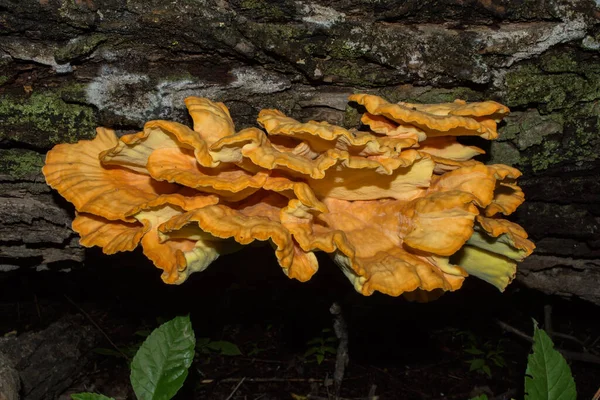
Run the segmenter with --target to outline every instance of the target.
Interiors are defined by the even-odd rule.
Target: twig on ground
[[[578,361],[586,362],[596,364],[600,364],[600,357],[589,353],[575,352],[558,348],[555,349],[562,354],[566,358],[571,360]],[[496,322],[500,327],[506,331],[510,332],[532,343],[534,338],[521,331],[502,321],[496,320]]]
[[[600,400],[600,389],[599,387],[598,391],[597,391],[592,399],[593,400]]]
[[[112,347],[129,361],[130,361],[130,357],[123,352],[111,339],[108,335],[95,321],[91,316],[70,298],[66,295],[63,294],[64,298],[72,305],[83,315],[87,318],[90,323],[95,326],[98,330],[106,339]]]
[[[554,331],[552,321],[552,305],[544,305],[544,328],[547,334],[552,338],[560,338],[572,341],[580,345],[583,349],[583,350],[587,352],[587,349],[585,343],[574,336],[567,334]]]
[[[226,399],[226,400],[230,400],[232,399],[234,395],[242,384],[245,381],[246,377],[244,377],[240,380],[239,381],[230,394]]]
[[[39,304],[38,299],[36,294],[34,294],[34,302],[38,318],[39,318],[40,323],[44,322],[42,320],[41,310]]]
[[[367,397],[370,400],[374,400],[378,398],[378,396],[375,396],[376,388],[377,390],[377,385],[373,384],[370,389],[368,394]]]
[[[335,301],[330,308],[330,312],[334,318],[334,324],[333,322],[334,331],[339,341],[336,356],[336,360],[334,374],[334,382],[335,398],[338,399],[345,371],[349,361],[348,346],[349,337],[348,332],[347,325],[343,317],[341,306]]]
[[[498,320],[496,320],[496,322],[500,327],[506,331],[510,332],[530,342],[531,343],[533,343],[533,338],[527,334],[521,331],[502,321]]]

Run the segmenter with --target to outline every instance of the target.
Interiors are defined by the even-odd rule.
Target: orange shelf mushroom
[[[254,241],[269,241],[286,276],[306,282],[318,271],[317,250],[329,253],[358,292],[369,296],[375,291],[425,301],[460,288],[466,276],[474,275],[503,290],[515,276],[517,263],[529,255],[535,247],[521,227],[500,217],[511,214],[525,199],[516,181],[521,172],[505,165],[486,165],[472,158],[485,152],[476,147],[461,144],[456,137],[477,135],[485,139],[497,138],[497,124],[510,110],[495,101],[468,103],[461,101],[430,105],[388,102],[374,95],[356,94],[349,97],[366,108],[361,120],[367,130],[347,129],[324,122],[299,122],[276,110],[261,110],[257,121],[261,127],[236,131],[226,105],[191,96],[185,102],[193,120],[193,129],[178,123],[166,121],[148,121],[142,132],[118,138],[112,130],[98,128],[96,139],[58,145],[48,153],[43,170],[47,183],[74,205],[77,212],[72,228],[81,235],[82,246],[100,246],[107,255],[141,246],[145,255],[161,270],[164,283],[182,284],[191,273],[204,270],[219,256],[235,251]]]

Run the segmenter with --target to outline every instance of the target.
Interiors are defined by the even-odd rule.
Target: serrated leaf
[[[537,324],[534,320],[534,338],[533,351],[528,358],[525,381],[525,400],[576,400],[576,390],[575,383],[571,374],[570,368],[562,355],[555,349],[552,341],[545,331],[538,328]]]
[[[175,318],[163,324],[152,332],[140,347],[132,362],[130,380],[138,400],[167,400],[172,398],[182,386],[188,374],[188,369],[193,361],[194,355],[195,340],[189,316]]]
[[[114,400],[113,398],[109,397],[100,394],[85,392],[83,393],[71,394],[71,399],[74,400]]]

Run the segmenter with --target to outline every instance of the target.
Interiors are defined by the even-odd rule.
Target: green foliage
[[[314,356],[316,363],[320,365],[325,359],[329,355],[336,355],[337,349],[333,346],[338,340],[332,333],[332,329],[323,329],[321,336],[313,338],[307,342],[308,349],[304,354],[305,359],[309,360],[308,359]]]
[[[131,360],[135,356],[141,345],[143,341],[139,341],[126,346],[118,347],[117,349],[111,348],[96,348],[92,351],[98,354],[112,357],[123,358],[127,360]],[[151,330],[139,330],[134,333],[134,335],[144,338],[147,338],[152,332]],[[162,317],[157,317],[157,324],[160,325],[168,321]]]
[[[143,400],[159,400],[172,398],[182,386],[186,378],[194,356],[195,339],[189,316],[184,317],[177,317],[162,325],[151,333],[141,346],[133,360],[131,367],[131,383],[138,399]]]
[[[554,344],[544,330],[538,328],[537,322],[534,320],[534,341],[531,353],[528,358],[528,362],[525,379],[525,400],[576,400],[577,396],[575,383],[568,365],[565,359],[558,351],[554,349]],[[487,396],[483,394],[479,396],[470,400],[488,400]]]
[[[525,400],[573,400],[577,398],[575,383],[570,370],[569,366],[563,356],[555,349],[552,341],[548,335],[543,330],[539,329],[536,322],[534,320],[534,337],[533,352],[529,355],[525,381]]]
[[[13,94],[0,96],[0,115],[3,115],[3,122],[0,128],[0,139],[8,139],[26,143],[36,147],[49,147],[53,144],[68,142],[73,143],[79,140],[93,137],[97,123],[94,108],[66,99],[72,96],[78,98],[84,91],[83,87],[74,85],[57,90],[44,90],[34,91],[30,96]]]
[[[472,331],[467,331],[463,332],[459,332],[458,336],[462,337],[465,342],[465,352],[473,356],[474,357],[466,362],[470,365],[469,371],[473,371],[480,374],[484,374],[491,378],[492,376],[492,366],[502,368],[506,366],[506,363],[503,355],[504,353],[504,340],[501,340],[496,343],[490,341],[482,342]]]
[[[273,333],[273,324],[267,324],[265,329],[265,333],[262,339],[257,341],[253,341],[245,344],[243,348],[248,348],[246,353],[249,357],[253,357],[258,355],[269,350],[272,346],[270,345],[271,341],[271,337]]]
[[[196,349],[200,354],[209,355],[237,356],[242,355],[242,353],[237,345],[231,342],[227,341],[213,341],[209,338],[204,337],[202,338],[198,338],[196,342]]]
[[[185,381],[194,356],[194,350],[196,341],[189,316],[175,318],[161,325],[149,334],[145,331],[135,332],[139,336],[148,336],[139,348],[132,361],[130,380],[134,391],[138,400],[168,400],[175,396]],[[89,393],[80,393],[71,395],[72,400],[113,400],[110,398],[99,394]],[[107,349],[96,349],[97,352],[109,355],[124,356],[118,351]]]
[[[71,397],[72,400],[114,400],[113,398],[107,397],[103,395],[94,393],[79,393],[77,394],[72,394]]]
[[[259,343],[258,343],[252,342],[254,343],[250,343],[251,348],[250,349],[247,353],[248,356],[251,357],[258,355],[268,350],[267,348],[263,347],[260,346]]]
[[[44,165],[44,155],[35,151],[23,149],[0,149],[0,170],[9,175],[15,177],[22,177],[33,174],[40,174],[42,166]]]

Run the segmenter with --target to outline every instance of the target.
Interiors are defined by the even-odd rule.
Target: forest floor
[[[89,264],[67,273],[22,271],[0,274],[0,336],[42,329],[66,315],[81,314],[108,338],[97,348],[86,367],[78,373],[69,389],[59,399],[69,399],[69,393],[92,391],[121,400],[135,398],[129,383],[128,361],[149,331],[176,315],[190,314],[198,342],[197,355],[183,388],[175,399],[255,400],[288,399],[330,399],[333,393],[332,377],[337,343],[328,307],[335,301],[339,303],[348,326],[350,359],[340,393],[343,399],[432,399],[465,400],[484,392],[493,399],[522,399],[525,367],[531,346],[526,340],[500,328],[498,320],[531,335],[534,319],[544,324],[544,307],[552,307],[552,330],[577,337],[590,353],[600,353],[600,308],[578,301],[546,296],[514,284],[503,294],[474,278],[467,280],[463,289],[425,305],[378,294],[368,297],[357,294],[339,271],[324,258],[320,258],[322,268],[309,283],[291,281],[283,275],[271,256],[263,249],[249,249],[236,256],[223,257],[203,273],[195,274],[182,286],[165,286],[150,264],[136,252],[116,259],[91,251]],[[600,365],[569,360],[580,399],[591,399],[600,386]],[[582,353],[582,345],[570,340],[555,338],[556,347]]]

